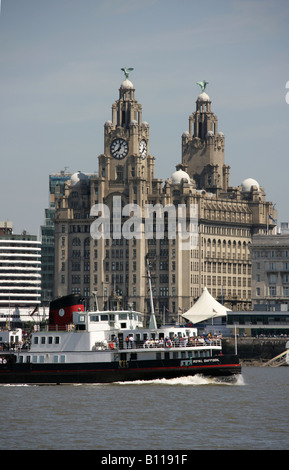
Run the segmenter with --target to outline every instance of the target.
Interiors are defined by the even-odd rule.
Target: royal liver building
[[[205,90],[207,82],[199,82],[201,92],[196,101],[195,110],[189,117],[189,128],[182,136],[182,151],[181,162],[176,165],[176,171],[165,181],[155,178],[155,159],[150,150],[149,124],[143,120],[142,106],[136,100],[134,87],[129,78],[129,70],[124,68],[125,78],[120,87],[118,99],[113,103],[111,119],[104,123],[104,152],[98,156],[99,166],[98,174],[86,175],[80,172],[75,173],[68,182],[63,194],[55,192],[55,262],[54,297],[75,293],[85,297],[87,305],[93,308],[96,294],[99,309],[131,308],[150,314],[150,295],[147,276],[147,262],[150,266],[155,312],[167,320],[176,318],[179,313],[190,308],[206,287],[215,298],[232,309],[242,310],[251,308],[251,266],[250,245],[254,234],[274,233],[276,215],[272,203],[267,201],[263,188],[254,179],[247,179],[237,187],[230,187],[230,167],[225,164],[225,136],[219,131],[217,116],[212,112],[210,99]]]

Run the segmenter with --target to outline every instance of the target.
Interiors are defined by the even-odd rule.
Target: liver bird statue
[[[196,82],[196,84],[198,84],[201,88],[202,92],[205,90],[206,86],[209,82],[208,82],[204,80],[202,81]]]
[[[125,74],[125,78],[128,79],[129,77],[129,73],[135,69],[131,68],[123,67],[125,68],[121,68],[121,69],[124,73]]]

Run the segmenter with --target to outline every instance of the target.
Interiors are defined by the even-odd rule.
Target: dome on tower
[[[172,177],[172,184],[180,184],[184,179],[184,182],[186,182],[190,183],[190,178],[188,174],[184,171],[180,169],[173,173],[171,179]]]
[[[210,99],[208,95],[206,94],[208,93],[202,92],[198,97],[198,99],[196,100],[204,102],[210,101]]]
[[[214,136],[214,132],[210,130],[209,130],[206,135],[207,137],[212,136]]]
[[[80,171],[79,171],[75,173],[71,176],[70,182],[70,186],[72,187],[77,185],[82,182],[88,183],[88,176],[83,173]]]
[[[122,82],[121,87],[123,89],[133,89],[134,87],[132,83],[129,79],[126,79]]]
[[[251,178],[248,178],[244,180],[241,185],[242,187],[242,192],[251,192],[253,186],[256,186],[259,191],[260,188],[259,183],[255,180]]]

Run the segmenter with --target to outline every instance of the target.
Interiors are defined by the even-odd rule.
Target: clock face
[[[111,153],[113,157],[117,159],[121,159],[125,158],[128,152],[128,146],[127,142],[123,139],[119,138],[116,138],[111,144]]]
[[[140,155],[143,159],[146,158],[147,154],[147,145],[145,140],[144,139],[142,140],[141,141],[139,145],[139,151]]]

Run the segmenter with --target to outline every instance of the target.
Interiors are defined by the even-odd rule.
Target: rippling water
[[[127,449],[164,450],[244,449],[253,450],[288,449],[289,443],[288,408],[289,386],[289,368],[246,367],[235,384],[221,383],[216,380],[204,378],[199,376],[170,380],[157,380],[149,382],[120,383],[112,384],[40,386],[14,385],[0,385],[1,410],[0,431],[0,449],[55,450],[59,449],[88,450],[123,450]]]

